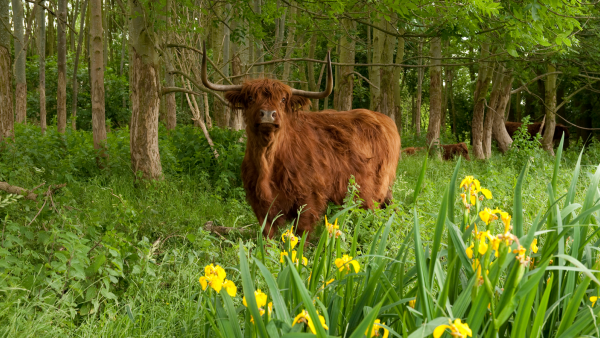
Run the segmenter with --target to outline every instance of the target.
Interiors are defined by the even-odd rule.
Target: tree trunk
[[[10,40],[10,32],[8,27],[1,23],[0,24],[0,141],[8,137],[12,137],[14,133],[14,119],[13,104],[12,81],[11,77],[12,71],[11,66],[12,66],[10,49],[11,45]],[[10,22],[8,9],[9,1],[0,1],[0,20],[7,24]]]
[[[218,62],[214,62],[225,76],[229,76],[229,28],[222,23],[219,23],[218,26],[213,26],[211,29],[211,44],[213,52],[213,58]],[[229,119],[230,115],[229,108],[220,101],[216,99],[213,102],[214,119],[217,126],[221,128],[227,128],[229,125]],[[213,83],[224,83],[224,80],[216,71],[213,76]],[[221,17],[225,16],[223,9],[215,6],[214,11]]]
[[[497,111],[498,103],[500,99],[504,88],[503,84],[505,73],[504,74],[505,68],[500,64],[493,77],[492,92],[491,90],[489,105],[488,103],[489,108],[485,116],[484,123],[483,139],[482,141],[485,158],[491,158],[492,131],[494,123],[496,116],[494,116],[500,112]]]
[[[340,72],[336,79],[336,85],[334,93],[334,109],[341,111],[352,110],[354,75],[353,76],[354,66],[340,66]],[[339,55],[340,63],[355,63],[355,40],[343,34],[340,38],[340,50]],[[349,19],[342,19],[341,24],[344,28],[344,32],[351,32],[355,30],[355,22]]]
[[[57,20],[58,28],[58,44],[57,51],[58,55],[57,59],[58,73],[57,100],[57,128],[59,133],[64,133],[66,130],[67,117],[66,106],[66,56],[67,52],[66,50],[67,46],[66,41],[66,27],[65,22],[67,18],[67,0],[58,0],[58,14],[59,20]]]
[[[316,83],[314,69],[314,62],[307,62],[307,69],[309,90],[318,92],[320,84]],[[315,54],[316,47],[318,40],[318,33],[313,33],[310,44],[309,49],[309,56],[308,54],[309,59],[315,59]],[[319,99],[311,99],[311,111],[319,111]]]
[[[259,63],[264,62],[263,48],[261,40],[254,40],[254,57],[252,61]],[[264,65],[260,65],[255,68],[255,78],[264,78]],[[262,0],[254,0],[254,11],[257,15],[261,15],[262,4]]]
[[[427,143],[430,149],[434,149],[434,145],[439,145],[440,130],[442,110],[442,93],[441,54],[441,38],[439,37],[432,38],[430,43],[431,65],[429,73],[430,73],[430,108],[429,121],[427,135]],[[442,154],[439,151],[438,154]]]
[[[166,126],[167,130],[175,130],[177,122],[176,117],[176,97],[174,92],[165,95],[166,107]],[[166,49],[165,52],[166,63],[165,82],[168,87],[175,87],[174,75],[170,72],[174,70],[173,68],[173,61],[170,49]],[[166,17],[167,27],[171,27],[171,10],[172,0],[166,0],[166,7],[167,15]],[[170,34],[166,33],[165,35],[166,41],[170,41]]]
[[[380,88],[378,89],[371,85],[371,110],[379,111],[395,120],[394,85],[393,81],[394,77],[394,67],[386,66],[384,67],[378,66],[373,67],[371,82]],[[372,58],[374,63],[379,63],[390,64],[394,62],[394,52],[397,40],[396,37],[385,33],[379,30],[373,31],[373,44],[375,48]],[[377,25],[383,29],[393,32],[394,28],[388,21],[381,18]]]
[[[77,48],[75,56],[74,65],[72,84],[73,85],[72,104],[72,114],[71,121],[72,129],[76,131],[76,121],[78,102],[78,84],[77,76],[79,61],[81,53],[83,38],[85,34],[85,19],[87,10],[87,6],[88,0],[83,0],[82,5],[80,23],[80,27],[79,31]]]
[[[424,68],[420,67],[417,70],[417,93],[415,105],[415,115],[414,119],[415,131],[417,137],[419,137],[421,132],[421,116],[422,94],[422,85],[424,73]],[[419,66],[423,64],[422,55],[423,41],[424,40],[420,39],[418,45],[418,64]]]
[[[100,151],[100,155],[104,157],[106,156],[104,149],[107,136],[106,133],[105,108],[104,70],[103,64],[104,64],[103,28],[102,11],[102,0],[91,0],[90,5],[90,64],[91,67],[90,72],[92,111],[92,124],[94,148]]]
[[[16,101],[16,121],[19,123],[26,123],[27,96],[26,69],[26,55],[24,33],[24,10],[21,0],[12,0],[14,31],[15,38],[14,42],[16,91],[15,95]]]
[[[485,159],[485,154],[483,148],[483,134],[484,124],[485,102],[489,84],[493,73],[493,65],[486,61],[480,62],[475,91],[474,96],[474,109],[472,123],[472,145],[475,158],[480,159]],[[489,55],[489,43],[483,43],[481,47],[481,58],[484,59]]]
[[[521,105],[522,97],[522,91],[518,91],[516,95],[516,115],[514,119],[517,122],[521,122],[522,118],[522,103]]]
[[[38,36],[39,68],[39,105],[40,125],[42,134],[44,134],[47,126],[46,121],[46,99],[45,88],[46,90],[45,81],[45,66],[46,30],[45,9],[38,5],[36,22],[38,22],[39,31]],[[45,0],[40,0],[39,5],[45,5]]]
[[[400,82],[400,78],[402,73],[402,67],[394,67],[393,83],[394,87],[393,89],[394,93],[394,108],[395,120],[398,132],[401,137],[402,135],[402,109],[401,105],[402,99],[401,92],[402,90]],[[396,55],[395,64],[402,64],[404,57],[405,42],[404,38],[398,38],[397,48]],[[403,34],[405,30],[402,28],[400,28],[398,33]]]
[[[231,46],[231,70],[233,78],[232,82],[235,84],[243,84],[243,77],[235,77],[242,74],[242,60],[238,46],[238,44],[232,41]],[[229,125],[230,129],[237,131],[245,129],[245,125],[243,115],[243,110],[239,109],[232,109],[231,111]],[[234,19],[231,24],[232,31],[235,31],[238,26],[238,22]]]
[[[296,29],[296,14],[297,10],[296,7],[290,7],[289,9],[290,13],[288,22],[290,23],[287,36],[286,42],[286,46],[284,58],[287,59],[291,57],[295,48],[296,40],[296,35],[295,37]],[[289,76],[291,71],[291,63],[287,62],[284,65],[283,73],[281,79],[281,80],[285,82],[289,80]],[[284,34],[285,20],[285,16],[280,20],[280,31],[281,37],[282,39]]]
[[[47,26],[46,47],[46,57],[48,57],[53,56],[55,52],[54,43],[55,39],[54,22],[54,16],[48,13],[47,18]],[[49,8],[52,8],[53,6],[52,2],[48,3]]]
[[[553,146],[553,141],[556,122],[555,111],[557,99],[556,98],[556,86],[557,74],[551,74],[546,76],[545,85],[545,125],[542,140],[542,146],[549,154],[554,155]],[[556,71],[555,65],[548,63],[547,72],[551,73]]]
[[[162,169],[158,145],[158,117],[160,100],[159,95],[159,79],[158,75],[159,59],[153,44],[155,40],[150,25],[152,21],[145,22],[145,13],[150,11],[142,9],[140,0],[129,0],[131,16],[129,32],[131,48],[130,53],[130,92],[132,113],[130,127],[130,147],[132,168],[135,173],[141,172],[143,179],[158,179],[162,177]]]
[[[506,74],[503,81],[501,98],[498,103],[496,110],[492,133],[493,138],[497,141],[498,147],[502,153],[506,153],[513,141],[512,140],[506,129],[504,111],[508,109],[510,102],[513,77],[512,70],[507,74]]]
[[[450,70],[449,85],[449,90],[448,94],[450,99],[451,112],[452,120],[452,133],[456,138],[457,136],[456,121],[456,114],[454,98],[453,91],[453,74],[454,70],[452,69]]]

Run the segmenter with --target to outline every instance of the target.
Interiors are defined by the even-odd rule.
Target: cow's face
[[[308,105],[310,102],[308,98],[293,95],[290,87],[278,81],[269,79],[261,79],[247,82],[244,84],[241,91],[230,91],[226,92],[225,97],[230,103],[232,108],[243,109],[248,132],[266,141],[270,140],[276,135],[286,128],[295,117],[297,111]]]

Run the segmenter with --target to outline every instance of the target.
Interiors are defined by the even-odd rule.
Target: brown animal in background
[[[450,160],[454,159],[455,156],[463,156],[466,160],[470,161],[470,159],[468,149],[466,143],[462,142],[457,144],[443,145],[440,146],[443,148],[443,159],[446,160]]]
[[[360,109],[343,112],[328,110],[320,112],[306,112],[301,109],[308,106],[311,98],[324,98],[331,93],[333,86],[331,63],[329,53],[327,59],[328,71],[326,90],[320,93],[308,92],[291,88],[279,81],[270,79],[251,80],[241,85],[219,85],[210,83],[207,78],[205,56],[202,63],[202,80],[205,86],[213,90],[226,91],[225,97],[233,107],[244,110],[247,138],[246,152],[242,164],[242,178],[248,201],[261,224],[266,219],[265,236],[273,237],[286,221],[296,219],[300,208],[304,207],[296,228],[296,233],[312,232],[315,224],[325,211],[328,201],[341,205],[346,194],[348,181],[353,174],[360,189],[360,196],[364,201],[363,207],[374,208],[374,202],[379,204],[388,203],[392,197],[390,189],[396,177],[396,168],[400,153],[400,138],[394,121],[381,113]],[[284,216],[275,219],[278,214]]]
[[[569,144],[570,133],[567,127],[561,124],[556,124],[554,133],[553,138],[554,143],[559,143],[564,133],[564,148],[568,148]],[[546,126],[540,130],[541,122],[535,122],[527,126],[528,132],[531,140],[538,133],[543,134],[545,130]],[[512,138],[517,129],[522,126],[522,122],[505,122],[506,129],[511,138]]]
[[[425,148],[423,147],[408,147],[403,149],[402,148],[402,153],[403,153],[407,155],[416,155],[416,153],[420,151],[425,150]]]

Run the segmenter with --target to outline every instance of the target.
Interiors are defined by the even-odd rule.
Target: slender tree
[[[42,134],[44,134],[47,128],[46,115],[46,100],[45,69],[46,47],[46,13],[44,8],[45,0],[39,0],[37,7],[37,16],[36,20],[38,24],[38,33],[37,39],[38,43],[39,63],[39,105],[40,125]]]
[[[24,29],[24,8],[21,0],[12,0],[13,16],[15,40],[14,41],[15,69],[16,91],[15,95],[16,107],[16,121],[20,123],[26,123],[27,99],[26,66],[26,55]]]
[[[475,158],[480,159],[485,159],[485,154],[483,149],[484,119],[486,99],[489,84],[493,75],[494,65],[487,61],[481,61],[479,67],[474,95],[474,109],[472,123],[472,147]],[[489,55],[490,43],[483,43],[481,49],[481,59],[485,58]]]
[[[354,66],[340,66],[339,68],[340,72],[336,78],[336,86],[334,92],[334,109],[344,111],[352,109],[353,92],[354,84]],[[356,45],[355,38],[351,36],[346,36],[346,34],[342,34],[340,38],[340,45],[339,58],[341,63],[355,63],[355,49]],[[355,22],[349,19],[343,19],[340,23],[344,29],[343,32],[351,32],[355,30]]]
[[[78,68],[84,36],[85,36],[85,16],[86,16],[88,0],[83,0],[82,3],[80,25],[78,37],[77,49],[75,55],[73,75],[72,83],[73,89],[72,98],[71,119],[72,129],[76,131],[76,121],[78,102],[78,91],[79,83],[77,79]]]
[[[432,150],[439,141],[442,111],[442,79],[441,58],[442,54],[441,49],[441,37],[435,37],[431,39],[430,46],[431,61],[430,76],[430,109],[428,131],[426,136],[428,145]]]
[[[104,146],[107,137],[106,133],[105,110],[105,98],[103,56],[104,52],[103,43],[103,39],[102,0],[90,0],[90,68],[91,95],[92,97],[92,126],[93,132],[94,148],[101,151],[100,155],[105,157]]]
[[[58,42],[57,51],[58,55],[57,59],[58,63],[58,75],[57,98],[57,127],[59,133],[64,133],[66,130],[67,117],[66,106],[66,56],[67,52],[66,35],[66,27],[65,23],[67,18],[67,0],[58,0],[58,16],[59,20],[57,20],[58,28]]]
[[[557,77],[556,70],[556,66],[552,63],[548,61],[547,70],[548,73],[554,73],[547,76],[545,82],[545,125],[542,138],[542,146],[549,154],[554,155],[553,146],[553,140],[556,124],[556,120],[555,111],[557,99],[556,98],[556,93],[557,89],[556,84]]]
[[[0,2],[0,30],[0,141],[7,137],[11,137],[14,132],[14,122],[13,101],[12,84],[11,75],[12,71],[11,67],[12,65],[10,47],[10,34],[9,27],[5,26],[9,23],[9,12],[8,8],[9,2],[5,0]]]
[[[421,67],[417,68],[417,89],[415,107],[413,120],[415,128],[415,132],[416,136],[420,136],[421,128],[421,117],[422,95],[422,85],[424,74],[424,68]],[[421,66],[423,63],[422,59],[422,55],[423,41],[419,39],[418,48],[418,65]]]
[[[132,168],[135,173],[140,172],[145,179],[159,179],[163,176],[158,145],[158,130],[160,98],[159,93],[159,56],[154,45],[157,38],[152,25],[153,21],[148,15],[152,15],[154,10],[159,4],[154,0],[143,2],[139,0],[129,0],[130,12],[129,28],[130,54],[130,64],[129,69],[131,109],[132,113],[130,127],[130,147]]]

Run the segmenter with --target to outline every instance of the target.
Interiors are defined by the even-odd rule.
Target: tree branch
[[[199,89],[202,91],[215,96],[223,103],[226,105],[228,104],[221,96],[212,91],[207,89],[203,86],[202,86],[198,83],[192,78],[188,75],[180,71],[178,71],[174,70],[169,72],[172,74],[177,74],[182,76],[186,78],[187,79]]]
[[[191,94],[198,96],[200,96],[203,94],[193,91],[184,88],[174,87],[163,87],[160,93],[161,96],[169,93],[176,92],[181,92]],[[228,103],[218,95],[215,95],[218,99],[226,105],[228,105]]]
[[[24,0],[27,2],[32,3],[39,6],[43,8],[59,20],[63,22],[66,26],[70,28],[72,32],[76,35],[78,35],[77,31],[69,24],[63,19],[56,15],[54,12],[44,5],[43,6],[40,2],[42,1],[28,0]]]
[[[0,182],[0,190],[2,190],[12,194],[25,196],[24,198],[35,201],[39,195],[32,192],[36,189],[29,190],[16,186],[11,185],[6,182]],[[53,192],[66,186],[68,184],[64,183],[50,188],[47,193],[43,194],[46,196]]]
[[[358,72],[354,71],[347,73],[347,76],[349,76],[353,74],[355,74],[364,80],[368,83],[373,87],[377,89],[381,89],[379,87],[375,85],[368,79]]]
[[[203,55],[203,52],[196,48],[189,46],[181,44],[167,44],[166,47],[175,48],[185,48],[196,52],[202,55]],[[229,83],[233,85],[233,83],[228,77],[224,75],[221,71],[214,63],[211,59],[207,57],[208,62],[210,63],[217,73],[219,73],[223,79],[227,80]]]
[[[511,91],[510,94],[515,94],[522,90],[529,85],[542,78],[549,75],[556,74],[562,74],[562,72],[561,71],[557,71],[555,72],[551,72],[540,75],[531,80],[527,83],[516,89]]]

